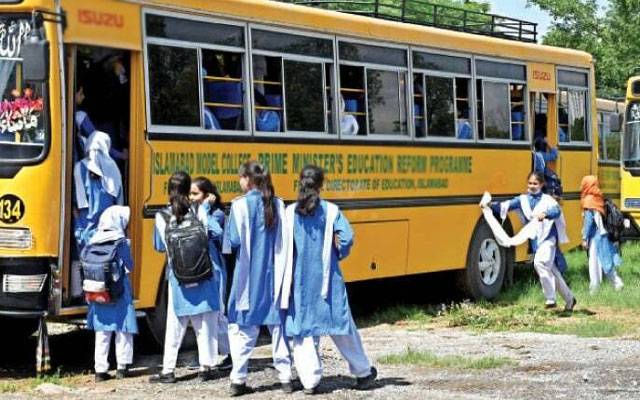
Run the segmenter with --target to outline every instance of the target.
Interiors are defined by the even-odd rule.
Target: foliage
[[[623,95],[627,78],[634,73],[639,66],[640,43],[637,39],[640,34],[640,0],[608,0],[609,5],[606,10],[599,9],[597,0],[528,0],[528,4],[537,6],[548,13],[552,19],[552,29],[544,36],[543,43],[550,45],[577,49],[589,52],[593,55],[596,63],[596,85],[600,96],[618,96]]]

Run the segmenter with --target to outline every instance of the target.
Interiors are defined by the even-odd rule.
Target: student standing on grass
[[[165,209],[157,213],[155,219],[154,246],[157,251],[168,253],[166,276],[168,287],[167,321],[165,337],[162,372],[149,378],[151,383],[176,383],[176,378],[174,372],[180,347],[190,321],[196,335],[200,369],[198,375],[198,380],[205,381],[211,378],[211,368],[217,364],[219,294],[218,284],[214,273],[193,283],[186,283],[179,281],[175,270],[177,261],[172,259],[176,254],[172,255],[168,246],[168,236],[187,224],[193,225],[200,223],[210,232],[216,218],[204,218],[197,221],[188,198],[191,187],[191,178],[187,173],[180,171],[173,174],[169,179],[168,188],[170,205]],[[190,249],[190,253],[203,249]],[[218,227],[214,229],[221,231],[222,228]],[[205,243],[204,251],[208,250]]]
[[[125,233],[130,215],[130,208],[122,206],[111,206],[101,214],[96,231],[89,241],[88,246],[95,246],[113,244],[115,248],[115,258],[123,290],[119,298],[114,303],[102,304],[90,301],[88,305],[87,328],[95,331],[95,350],[94,354],[95,364],[95,381],[99,382],[112,378],[108,373],[109,365],[108,358],[111,341],[111,337],[115,335],[117,369],[115,378],[120,379],[127,377],[128,373],[128,366],[132,363],[133,355],[133,337],[138,331],[131,286],[128,276],[133,270],[134,266],[130,248]]]
[[[517,210],[527,223],[535,220],[539,222],[535,236],[530,240],[531,248],[534,254],[534,267],[539,277],[545,299],[545,308],[556,308],[556,290],[559,291],[565,302],[565,311],[572,312],[577,302],[573,294],[563,278],[556,264],[556,254],[559,250],[558,244],[568,242],[564,218],[559,205],[553,197],[542,192],[544,184],[544,175],[540,172],[534,171],[529,174],[527,179],[528,189],[527,193],[501,203],[491,203],[492,212],[501,216],[501,220],[505,221],[508,211]]]
[[[320,194],[324,179],[323,170],[316,166],[305,166],[300,175],[298,201],[288,206],[285,213],[287,226],[287,265],[282,296],[284,301],[289,300],[285,327],[286,335],[291,338],[292,349],[295,365],[306,394],[315,394],[322,376],[322,364],[319,352],[319,337],[330,336],[349,366],[350,372],[356,376],[356,389],[369,389],[377,377],[377,370],[371,364],[365,353],[360,337],[351,314],[344,281],[338,262],[348,256],[353,242],[353,232],[347,220],[336,205],[321,199]]]
[[[588,251],[588,258],[590,285],[590,293],[595,293],[598,289],[602,280],[603,273],[611,282],[615,290],[620,290],[624,287],[623,282],[617,273],[616,268],[621,265],[621,259],[618,248],[609,238],[603,219],[605,215],[605,202],[596,176],[584,176],[581,183],[581,204],[583,211],[582,247]]]
[[[220,194],[217,187],[207,177],[198,177],[193,180],[189,197],[191,202],[197,207],[199,219],[208,221],[209,250],[215,272],[215,277],[218,282],[219,287],[220,311],[218,315],[218,351],[219,355],[225,356],[224,360],[215,368],[226,370],[232,367],[229,347],[228,330],[228,322],[224,310],[227,296],[226,292],[227,272],[221,252],[224,223],[225,222],[224,205]]]
[[[229,298],[228,311],[230,348],[233,365],[231,373],[230,395],[235,396],[243,395],[252,391],[246,384],[249,360],[254,348],[262,325],[268,326],[272,336],[272,350],[274,366],[278,372],[282,390],[288,393],[293,391],[291,380],[291,364],[289,350],[283,333],[281,308],[286,306],[280,300],[286,254],[284,232],[284,202],[276,197],[269,173],[265,167],[256,161],[250,161],[243,164],[239,169],[240,185],[245,194],[233,200],[225,234],[224,253],[230,253],[233,248],[237,253],[232,286]]]

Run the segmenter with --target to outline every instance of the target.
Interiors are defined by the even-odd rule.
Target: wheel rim
[[[486,285],[492,285],[497,281],[502,263],[500,249],[498,245],[494,239],[485,239],[480,246],[480,255],[478,265],[482,282]]]

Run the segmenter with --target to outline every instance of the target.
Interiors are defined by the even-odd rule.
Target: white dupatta
[[[337,205],[325,201],[327,208],[327,212],[326,223],[324,229],[324,238],[322,256],[322,265],[323,269],[322,274],[323,278],[322,283],[321,295],[323,299],[327,298],[328,294],[331,265],[331,258],[333,247],[333,229],[335,221],[339,214],[339,209]],[[291,285],[293,269],[294,233],[295,210],[298,203],[295,203],[288,206],[285,213],[286,217],[287,231],[286,237],[288,241],[286,263],[282,296],[282,304],[288,303]]]
[[[560,243],[566,243],[569,241],[566,232],[566,224],[562,210],[559,217],[553,220],[545,218],[542,222],[533,217],[559,204],[549,195],[543,194],[541,199],[532,211],[526,195],[521,195],[520,200],[522,212],[526,224],[515,236],[511,237],[505,232],[500,222],[497,221],[491,209],[488,205],[491,201],[491,195],[487,192],[485,192],[480,203],[483,208],[483,215],[499,244],[504,247],[513,247],[524,243],[530,239],[535,239],[539,242],[545,240],[548,236],[555,222],[558,233],[558,238]],[[500,216],[503,222],[508,212],[509,201],[505,201],[500,204]]]
[[[238,230],[242,245],[239,247],[236,262],[237,286],[237,304],[236,308],[240,311],[245,311],[250,309],[249,291],[250,289],[251,233],[248,204],[246,196],[243,196],[234,201],[231,206],[235,225]],[[284,229],[285,219],[284,204],[281,199],[275,198],[278,221],[276,229],[276,235],[274,253],[274,302],[277,302],[283,284],[286,260],[286,229]],[[284,305],[280,308],[286,308]],[[283,299],[282,305],[285,304]],[[288,298],[286,303],[288,306]]]

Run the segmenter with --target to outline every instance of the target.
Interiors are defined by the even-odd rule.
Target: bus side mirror
[[[25,42],[22,47],[21,53],[23,58],[22,71],[24,80],[30,82],[47,82],[49,75],[49,43],[46,39],[41,39],[35,36],[30,36]]]
[[[610,115],[610,119],[609,124],[611,133],[612,132],[621,132],[622,128],[623,114],[621,113],[615,113]]]

